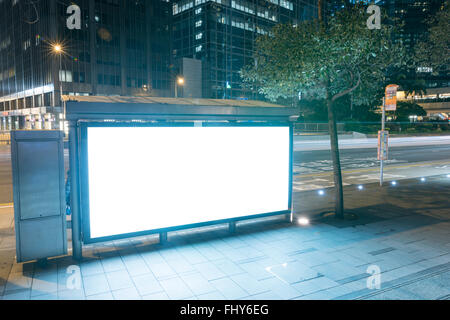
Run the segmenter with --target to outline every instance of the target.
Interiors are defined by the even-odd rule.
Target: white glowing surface
[[[88,127],[89,204],[90,210],[90,237],[95,238],[217,220],[288,210],[289,192],[289,127]]]

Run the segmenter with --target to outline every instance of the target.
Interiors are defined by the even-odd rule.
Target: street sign
[[[389,131],[379,131],[378,134],[378,160],[388,160],[388,147]]]
[[[386,86],[385,95],[385,102],[384,107],[385,105],[385,111],[396,111],[397,105],[397,93],[398,85],[393,84]]]

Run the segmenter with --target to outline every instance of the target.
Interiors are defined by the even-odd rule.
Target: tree
[[[398,102],[397,109],[394,114],[396,117],[396,121],[402,122],[409,121],[409,117],[412,116],[426,116],[427,112],[419,105],[415,103],[411,102],[405,102],[401,101],[403,102]]]
[[[293,92],[302,92],[303,96],[313,99],[325,99],[329,129],[335,189],[335,216],[344,219],[344,205],[342,180],[335,115],[335,101],[351,93],[354,105],[371,104],[375,98],[381,99],[388,78],[389,70],[406,66],[406,54],[400,39],[394,42],[393,35],[396,27],[385,18],[380,29],[368,30],[366,23],[369,16],[366,12],[366,6],[357,4],[338,11],[334,16],[327,17],[326,22],[314,20],[301,22],[297,25],[282,24],[275,26],[270,34],[259,37],[256,42],[256,51],[253,64],[240,71],[244,81],[250,86],[256,87],[261,94],[274,101],[278,99],[291,97]]]
[[[432,67],[435,75],[441,72],[447,72],[450,62],[450,1],[447,0],[436,14],[427,21],[429,25],[428,36],[425,40],[419,43],[416,50],[417,59],[421,67]]]

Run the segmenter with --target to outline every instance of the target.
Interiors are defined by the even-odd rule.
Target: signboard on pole
[[[385,105],[385,111],[396,111],[397,105],[397,93],[398,85],[393,84],[386,86],[385,95],[385,102],[384,107]]]
[[[378,160],[388,160],[388,147],[389,131],[379,131],[378,134]]]

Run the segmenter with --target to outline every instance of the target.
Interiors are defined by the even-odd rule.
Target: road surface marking
[[[449,161],[445,161],[437,161],[425,162],[413,164],[409,164],[393,166],[388,166],[384,168],[386,169],[396,169],[414,167],[437,165],[441,164],[442,165],[449,165]],[[367,172],[374,171],[378,171],[380,167],[375,167],[377,168],[358,169],[354,170],[344,170],[341,172],[347,174],[352,173]],[[327,172],[325,172],[313,174],[298,175],[295,177],[301,178],[310,177],[314,177],[331,175],[334,173],[331,171]]]

